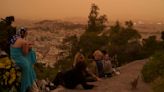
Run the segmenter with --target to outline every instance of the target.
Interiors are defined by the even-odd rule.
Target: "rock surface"
[[[50,92],[153,92],[149,85],[143,82],[142,77],[141,79],[141,74],[140,72],[143,66],[146,62],[147,61],[149,60],[146,59],[144,60],[138,60],[128,64],[121,67],[120,66],[120,70],[121,74],[120,75],[116,75],[110,78],[103,79],[100,81],[92,83],[96,85],[96,87],[91,90],[85,90],[79,85],[77,88],[72,90],[64,88],[65,87],[61,87],[61,86],[56,89]],[[139,74],[139,77],[137,89],[133,90],[132,91],[130,82],[135,79]]]

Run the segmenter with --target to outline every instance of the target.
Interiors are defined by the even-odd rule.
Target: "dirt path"
[[[66,89],[62,87],[60,87],[52,91],[53,92],[153,92],[148,84],[147,84],[142,81],[140,72],[143,66],[147,60],[137,60],[139,61],[135,61],[126,65],[122,66],[120,69],[121,74],[116,76],[114,76],[111,78],[107,78],[97,82],[92,83],[94,84],[98,87],[93,88],[95,89],[89,90],[83,90],[83,89],[80,85],[75,89],[74,90]],[[138,83],[138,86],[136,90],[132,90],[131,87],[130,82],[138,76],[139,75],[140,75]]]

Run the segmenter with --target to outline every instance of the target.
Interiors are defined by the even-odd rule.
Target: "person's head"
[[[12,21],[13,23],[15,19],[14,16],[7,16],[5,19],[5,20],[7,24],[7,25],[11,25],[12,23]]]
[[[102,51],[103,55],[103,59],[105,60],[109,60],[109,55],[107,51],[105,50]]]
[[[19,31],[18,34],[22,37],[20,38],[25,38],[27,35],[27,29],[23,27],[22,27],[17,31]]]
[[[101,60],[103,58],[103,54],[100,50],[96,50],[93,54],[95,60]]]
[[[104,60],[109,60],[110,59],[108,54],[105,54],[104,56]]]
[[[76,64],[80,62],[84,62],[85,60],[85,59],[84,55],[78,52],[77,52],[74,58],[74,62],[73,66],[77,65]]]

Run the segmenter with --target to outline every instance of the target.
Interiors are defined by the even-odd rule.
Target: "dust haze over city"
[[[85,25],[87,25],[88,17],[91,9],[91,5],[94,3],[98,6],[100,10],[98,11],[100,15],[106,14],[105,15],[107,16],[109,25],[113,25],[116,21],[120,21],[122,25],[123,25],[125,21],[132,20],[134,23],[135,28],[140,32],[143,38],[145,38],[151,35],[156,35],[158,39],[160,38],[159,34],[164,28],[164,1],[162,0],[66,0],[12,0],[1,0],[0,3],[1,8],[0,9],[1,13],[0,14],[1,19],[11,15],[15,17],[15,21],[14,24],[18,27],[22,26],[26,26],[30,28],[32,31],[30,31],[29,39],[34,40],[39,40],[37,41],[36,41],[37,45],[36,47],[38,51],[38,57],[42,58],[43,57],[44,57],[43,53],[47,52],[42,50],[44,47],[43,43],[50,45],[50,50],[47,55],[46,59],[50,59],[46,61],[52,61],[56,58],[59,51],[58,52],[57,46],[64,37],[68,35],[72,35],[77,34],[75,35],[79,36],[84,33],[85,29]],[[49,30],[49,31],[40,31],[39,35],[34,35],[38,33],[38,30]],[[54,35],[49,32],[50,31],[54,31]],[[66,30],[72,30],[70,31],[64,31]],[[55,48],[52,46],[55,44]],[[81,30],[83,31],[78,31]],[[42,40],[44,41],[39,41]]]
[[[96,79],[96,82],[92,83],[97,86],[92,90],[87,92],[110,92],[132,92],[131,85],[135,92],[154,92],[151,90],[156,90],[164,87],[164,74],[163,63],[156,63],[156,61],[163,62],[164,58],[164,0],[0,0],[0,23],[3,24],[8,22],[7,18],[12,19],[8,21],[14,21],[12,25],[8,25],[14,30],[14,38],[16,33],[22,28],[27,29],[28,35],[24,39],[33,42],[32,47],[36,54],[36,63],[34,66],[37,76],[39,80],[46,80],[49,78],[51,82],[59,71],[66,71],[69,69],[74,69],[74,62],[76,63],[75,59],[77,54],[84,54],[85,61],[87,65],[87,70],[90,63],[96,62],[97,67],[98,67],[96,59],[93,52],[100,51],[104,52],[103,53],[100,61],[105,61],[105,53],[109,54],[108,58],[110,62],[112,72],[110,71],[111,76],[105,76],[102,80]],[[59,91],[64,92],[86,92],[80,89],[83,88],[78,87],[74,90],[64,89],[59,87]],[[10,32],[5,32],[8,27],[0,25],[0,27],[5,27],[2,31],[0,30],[1,33],[5,33],[10,35]],[[138,88],[136,83],[134,88],[133,86],[134,81],[139,81]],[[144,68],[148,61],[154,62],[146,66],[145,71]],[[143,75],[144,80],[142,80],[140,75]],[[57,91],[53,90],[50,92],[59,92]],[[5,35],[0,34],[1,38]],[[154,70],[158,72],[153,74]],[[152,81],[147,84],[146,81]],[[0,84],[0,92],[2,88],[3,89]],[[163,83],[163,85],[157,84],[159,83]],[[146,75],[143,74],[146,70]],[[164,92],[163,89],[159,92]],[[0,70],[1,68],[1,61],[0,63]],[[0,82],[2,77],[0,75]],[[102,63],[104,70],[105,70],[104,66]],[[154,60],[151,61],[152,57]],[[156,56],[156,51],[158,53]],[[157,75],[159,72],[159,76]]]
[[[17,18],[26,19],[52,19],[73,18],[83,18],[87,19],[90,9],[91,4],[94,3],[99,6],[100,10],[100,13],[105,14],[106,14],[110,21],[111,20],[130,20],[128,19],[135,20],[141,20],[156,21],[156,22],[164,20],[164,11],[163,13],[164,7],[164,1],[162,0],[71,0],[67,1],[63,0],[24,0],[1,0],[0,3],[1,7],[0,10],[1,12],[0,17],[3,17],[9,15],[13,15]]]

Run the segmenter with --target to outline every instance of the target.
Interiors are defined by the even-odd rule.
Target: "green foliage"
[[[66,71],[72,68],[73,63],[74,59],[74,57],[69,57],[69,56],[59,61],[58,65],[55,66],[58,67],[59,70],[62,71]]]
[[[99,34],[100,34],[99,32],[91,31],[87,31],[81,36],[79,40],[78,40],[76,36],[68,37],[64,40],[65,43],[69,43],[70,44],[68,48],[66,49],[70,49],[70,55],[72,59],[75,54],[75,53],[81,49],[82,49],[83,52],[87,57],[92,54],[95,50],[99,49],[101,50],[105,50],[109,51],[111,57],[112,56],[117,55],[118,57],[119,65],[121,65],[137,59],[141,59],[145,57],[141,55],[143,55],[142,52],[142,47],[139,41],[140,37],[141,37],[137,30],[134,29],[131,21],[126,24],[129,26],[125,27],[121,26],[119,22],[117,20],[116,25],[112,26],[110,30],[109,29],[110,35],[104,35],[104,34],[100,36]]]
[[[158,51],[160,52],[156,52],[149,61],[149,62],[146,63],[143,68],[142,71],[143,78],[145,82],[152,83],[153,88],[155,92],[163,92],[164,90],[164,51]]]
[[[44,65],[40,63],[36,63],[34,67],[35,71],[36,71],[37,79],[43,79],[50,78],[48,79],[53,80],[55,77],[58,71],[58,68],[54,68],[48,67],[47,68],[43,66]]]
[[[159,45],[160,47],[159,42],[157,42],[156,37],[157,36],[151,36],[148,38],[143,40],[143,51],[144,51],[146,56],[149,56],[155,54],[153,53],[159,49],[160,49]]]
[[[154,90],[154,92],[163,92],[164,90],[164,50],[163,46],[164,48],[164,43],[163,41],[159,42],[156,40],[156,36],[151,36],[147,39],[144,39],[143,42],[143,48],[144,54],[145,56],[149,56],[152,55],[152,56],[149,62],[147,62],[144,66],[142,70],[143,80],[144,78],[145,82],[151,83]],[[161,38],[163,38],[163,33],[161,33]]]
[[[138,32],[138,31],[133,28],[132,22],[131,20],[129,24],[129,22],[127,23],[128,22],[124,23],[128,26],[126,28],[122,27],[119,22],[120,21],[116,21],[116,24],[113,26],[111,26],[110,35],[110,40],[111,44],[118,45],[124,45],[128,43],[128,41],[133,40],[139,40],[137,39],[141,38],[141,36]]]
[[[131,21],[127,21],[125,22],[125,26],[123,26],[118,22],[120,21],[116,21],[116,24],[110,27],[110,29],[105,29],[107,25],[107,19],[106,15],[103,15],[99,16],[99,9],[97,5],[93,4],[92,4],[90,13],[88,19],[89,19],[88,22],[87,28],[85,33],[81,35],[81,36],[79,39],[75,36],[68,37],[63,41],[64,43],[64,45],[60,47],[64,47],[69,53],[68,57],[71,58],[67,63],[69,66],[74,56],[77,51],[82,50],[82,51],[86,57],[87,57],[92,54],[95,50],[99,49],[101,50],[105,50],[109,52],[110,56],[114,56],[117,55],[117,58],[120,66],[121,65],[137,59],[141,59],[144,58],[142,50],[142,47],[139,40],[141,37],[141,36],[136,29],[133,28],[133,22]],[[110,34],[108,35],[103,33],[106,31]],[[68,60],[64,59],[62,60],[66,61]],[[101,36],[99,35],[102,34]]]
[[[66,52],[69,52],[69,56],[73,57],[79,49],[79,43],[78,39],[76,35],[72,35],[74,36],[69,36],[64,39],[63,42],[64,45],[62,47],[63,51],[64,49],[69,51]]]
[[[116,21],[115,25],[111,26],[110,34],[111,36],[117,34],[121,29],[122,28],[119,21]]]
[[[143,77],[146,82],[151,82],[155,80],[155,79],[159,77],[163,77],[164,79],[164,61],[163,63],[164,59],[164,51],[159,52],[155,53],[155,55],[153,55],[149,62],[146,64],[145,65],[142,70]]]
[[[90,13],[88,17],[89,18],[87,27],[87,31],[94,32],[100,32],[104,30],[106,26],[105,25],[108,20],[106,15],[100,15],[99,17],[99,7],[97,5],[93,4],[92,4]]]
[[[154,81],[156,82],[153,82],[153,86],[154,92],[163,92],[164,90],[164,77],[163,79],[159,78]]]
[[[86,55],[88,55],[92,53],[94,51],[98,49],[103,49],[103,48],[108,46],[109,40],[107,39],[110,39],[106,36],[97,36],[97,34],[93,32],[87,32],[85,33],[80,37],[79,46],[83,51]]]
[[[126,21],[125,23],[126,27],[121,26],[119,22],[120,21],[116,21],[116,24],[112,26],[111,26],[109,39],[110,41],[109,52],[111,52],[110,56],[115,54],[118,56],[118,60],[120,65],[126,63],[128,63],[130,61],[143,58],[140,54],[141,54],[141,50],[142,48],[140,43],[139,40],[141,37],[137,30],[136,31],[133,27],[133,22],[131,21]]]

